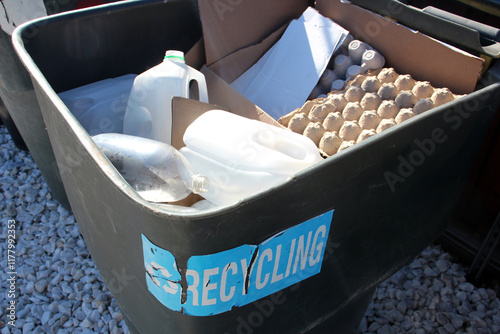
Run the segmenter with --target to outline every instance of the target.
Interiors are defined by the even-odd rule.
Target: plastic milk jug
[[[202,194],[204,198],[217,205],[223,205],[233,203],[245,197],[267,189],[273,185],[286,180],[298,172],[322,160],[319,151],[313,141],[306,137],[289,130],[219,110],[211,110],[198,117],[187,129],[183,138],[186,146],[179,150],[190,163],[193,173],[205,175],[210,179],[210,187],[206,193]]]
[[[208,96],[205,78],[203,74],[195,69],[185,64],[184,53],[180,51],[167,51],[164,59],[162,63],[137,76],[134,82],[125,113],[124,124],[124,134],[132,135],[152,139],[166,143],[171,145],[172,119],[172,97],[176,96],[190,98],[189,87],[191,82],[194,81],[198,84],[199,98],[200,101],[208,103]]]

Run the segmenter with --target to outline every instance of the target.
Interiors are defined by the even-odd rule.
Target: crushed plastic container
[[[125,110],[136,74],[128,74],[115,78],[110,78],[79,87],[60,93],[59,96],[90,135],[96,135],[102,133],[123,133],[123,122]]]
[[[256,120],[252,120],[220,110],[211,110],[198,117],[187,129],[184,135],[185,146],[179,150],[190,163],[195,173],[207,175],[211,182],[211,188],[201,196],[218,205],[229,204],[267,189],[272,186],[288,179],[297,173],[323,160],[314,142],[305,136],[299,135],[288,130],[264,123]]]
[[[31,19],[40,16],[57,14],[75,9],[80,0],[46,1],[14,1],[2,2],[2,28],[0,32],[0,95],[7,110],[0,110],[0,116],[17,146],[22,149],[28,149],[49,187],[54,199],[69,210],[70,206],[60,175],[66,171],[60,169],[57,163],[41,112],[28,71],[22,65],[14,50],[11,39],[11,35],[14,28]],[[118,0],[103,0],[99,2],[111,3]],[[91,3],[87,1],[87,5],[94,5],[97,3]],[[36,34],[37,28],[30,33]]]

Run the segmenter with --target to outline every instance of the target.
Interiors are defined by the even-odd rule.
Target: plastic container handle
[[[188,93],[189,91],[189,85],[191,81],[196,81],[198,85],[199,99],[199,101],[206,103],[209,103],[207,88],[205,76],[200,72],[194,69],[190,68],[188,72],[187,89]]]

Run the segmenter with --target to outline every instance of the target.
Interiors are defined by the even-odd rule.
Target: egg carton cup
[[[454,100],[462,96],[454,94],[447,88],[435,88],[427,81],[416,81],[408,74],[399,74],[392,68],[383,68],[358,75],[348,82],[342,90],[334,90],[322,97],[307,101],[303,106],[280,118],[278,122],[292,131],[303,135],[311,139],[316,145],[323,156],[329,157],[383,131],[431,109]]]

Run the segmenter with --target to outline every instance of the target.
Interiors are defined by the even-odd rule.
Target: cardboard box
[[[242,2],[232,7],[219,7],[205,1],[199,1],[200,13],[204,36],[186,55],[187,64],[200,69],[206,78],[211,106],[187,100],[181,102],[177,99],[173,106],[173,121],[172,140],[173,146],[179,149],[184,146],[182,139],[184,131],[191,122],[204,112],[216,108],[223,109],[248,118],[255,119],[280,127],[279,123],[231,87],[231,83],[261,58],[281,37],[291,20],[298,18],[307,7],[308,1],[302,0],[295,0],[293,4],[277,0],[271,1],[253,0],[252,11],[247,10],[248,4]],[[353,4],[339,1],[318,0],[315,8],[322,14],[347,29],[356,38],[364,41],[383,54],[386,59],[386,67],[393,67],[399,74],[410,74],[415,80],[428,81],[435,87],[447,87],[456,94],[470,94],[474,89],[482,69],[483,59],[440,42],[432,38]]]
[[[432,38],[347,2],[324,0],[318,0],[315,8],[325,16],[330,18],[348,30],[357,38],[365,41],[384,55],[387,67],[394,67],[398,73],[411,75],[418,80],[430,81],[434,87],[449,87],[455,94],[464,94],[472,92],[476,85],[483,63],[482,59],[442,43]],[[285,19],[289,21],[300,16],[307,5],[308,1],[296,1],[297,11],[285,10],[293,6],[285,1],[273,1],[257,0],[251,2],[254,8],[266,8],[264,21],[260,19],[261,11],[248,12],[239,7],[231,12],[231,20],[218,20],[218,13],[209,2],[199,1],[200,12],[208,67],[225,80],[230,83],[259,59],[280,37],[288,23],[279,25]],[[244,37],[244,43],[233,38],[235,32]],[[217,53],[215,49],[224,50]],[[257,30],[255,23],[259,22]]]
[[[284,1],[276,0],[272,1],[256,0],[252,11],[247,11],[244,3],[235,4],[233,10],[219,8],[208,2],[199,1],[201,20],[204,36],[186,55],[187,64],[200,69],[207,79],[210,104],[184,99],[174,99],[172,141],[173,146],[178,149],[185,146],[182,137],[188,125],[204,112],[213,109],[222,109],[252,119],[256,119],[279,127],[283,126],[231,87],[231,83],[260,59],[280,38],[291,21],[299,17],[307,7],[308,0],[295,1],[293,7]],[[415,80],[428,81],[435,87],[448,87],[456,94],[465,94],[473,92],[482,69],[483,59],[450,46],[379,15],[350,3],[340,1],[318,0],[315,8],[322,14],[348,30],[356,38],[364,41],[383,54],[386,59],[386,67],[392,67],[400,74],[410,74]],[[266,8],[264,18],[260,18],[261,11],[254,8]]]

